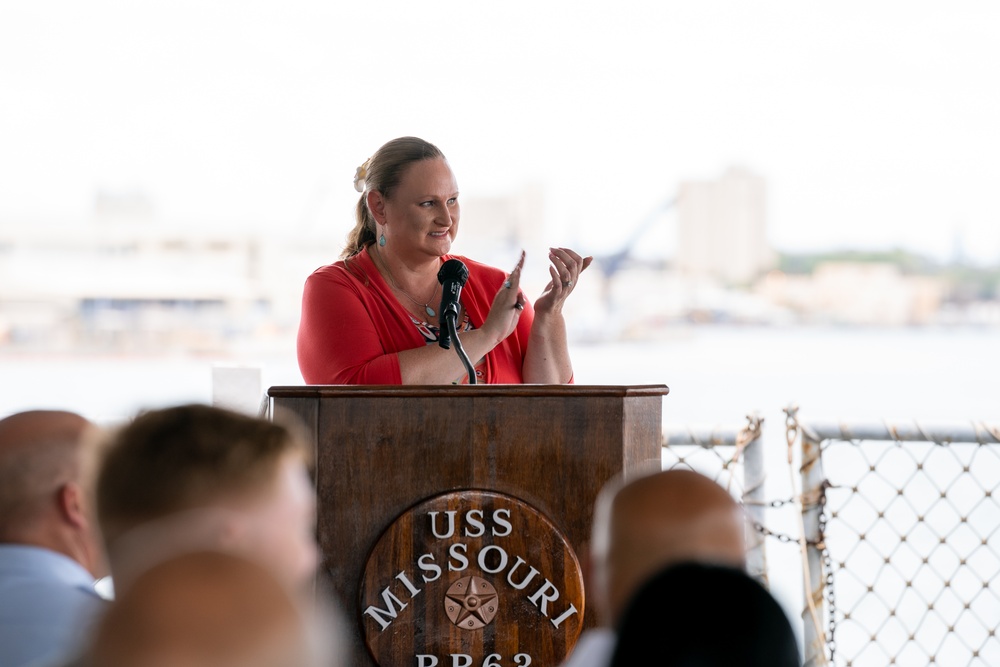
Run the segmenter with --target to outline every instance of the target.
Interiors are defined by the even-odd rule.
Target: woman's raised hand
[[[520,258],[506,281],[497,292],[486,320],[481,328],[494,336],[498,344],[510,335],[516,327],[524,307],[523,296],[519,289],[519,284],[526,253],[522,251]]]
[[[571,249],[565,248],[550,248],[549,259],[551,263],[549,269],[551,279],[543,292],[534,303],[536,315],[557,314],[561,313],[563,303],[576,286],[580,275],[593,261],[593,256],[582,257]]]

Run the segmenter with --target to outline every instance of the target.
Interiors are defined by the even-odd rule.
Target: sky
[[[767,179],[768,238],[777,249],[792,252],[903,247],[947,260],[960,250],[977,262],[1000,264],[1000,4],[989,2],[628,1],[392,2],[141,0],[8,0],[0,4],[0,226],[81,224],[91,219],[97,191],[142,192],[152,200],[159,223],[172,228],[264,229],[297,234],[329,232],[340,239],[352,223],[354,171],[379,145],[396,136],[416,134],[442,147],[456,173],[463,197],[502,195],[536,183],[546,188],[546,206],[537,213],[552,242],[592,252],[616,249],[683,181],[713,179],[732,166],[744,166]],[[643,241],[650,246],[669,245],[661,231]]]

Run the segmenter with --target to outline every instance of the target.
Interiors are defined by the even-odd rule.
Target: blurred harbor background
[[[301,384],[294,351],[302,286],[308,273],[337,259],[354,217],[353,171],[383,142],[411,133],[436,143],[448,156],[461,188],[462,222],[454,252],[506,268],[526,249],[525,290],[532,297],[546,283],[546,247],[568,246],[595,257],[567,308],[576,381],[582,384],[667,384],[664,429],[738,427],[751,412],[763,417],[768,499],[796,497],[797,457],[789,474],[782,407],[797,403],[803,420],[1000,423],[1000,123],[1000,5],[984,1],[843,3],[819,8],[788,0],[676,2],[509,2],[498,8],[459,1],[327,3],[316,0],[138,3],[121,0],[40,0],[0,5],[0,416],[35,407],[69,408],[106,424],[125,419],[141,409],[215,398],[213,378],[233,368],[248,371],[250,406],[267,386]],[[771,589],[794,617],[802,610],[802,586],[796,545],[770,540]],[[794,510],[790,518],[773,511],[770,529],[798,535]],[[1000,597],[987,591],[984,624],[996,617]],[[981,580],[996,587],[998,569],[992,559]],[[989,526],[998,524],[996,503],[984,502]],[[995,531],[982,544],[991,559],[998,551]],[[878,617],[863,629],[876,633],[885,621]],[[866,664],[888,664],[879,652]]]
[[[0,415],[45,399],[64,401],[53,385],[87,386],[94,416],[123,417],[140,406],[202,396],[213,366],[262,368],[262,382],[297,383],[293,348],[303,281],[312,270],[337,259],[353,219],[355,168],[386,140],[408,133],[428,138],[447,153],[461,188],[462,220],[455,251],[506,268],[526,248],[525,289],[532,296],[545,285],[547,246],[569,246],[597,258],[573,295],[567,314],[580,382],[663,382],[674,388],[665,413],[680,420],[711,418],[710,413],[777,405],[734,379],[750,368],[761,385],[793,363],[816,385],[833,386],[849,367],[877,376],[920,375],[929,386],[962,376],[961,388],[922,392],[944,416],[962,413],[998,366],[988,342],[1000,331],[1000,131],[1000,88],[984,84],[1000,75],[1000,9],[990,3],[963,1],[953,5],[850,2],[818,9],[783,0],[758,3],[516,2],[495,10],[447,0],[428,10],[402,1],[331,6],[311,0],[287,2],[147,3],[44,1],[0,6],[0,371],[7,380]],[[880,383],[856,382],[824,407],[833,414],[919,391],[913,382],[887,393]],[[679,403],[709,385],[714,399]],[[718,402],[728,392],[740,398],[737,409]],[[121,382],[134,386],[114,399]]]
[[[739,418],[744,410],[778,409],[789,401],[810,399],[828,415],[923,414],[943,419],[990,417],[999,394],[992,382],[1000,368],[1000,262],[972,261],[957,237],[947,258],[937,259],[900,248],[784,253],[769,240],[767,180],[744,170],[726,170],[715,180],[683,182],[666,188],[661,204],[606,246],[577,246],[596,258],[567,307],[578,382],[604,384],[663,383],[673,387],[664,414],[682,422]],[[89,215],[54,226],[33,226],[10,216],[0,219],[0,365],[5,379],[0,394],[0,413],[43,404],[59,404],[101,419],[122,419],[140,408],[211,397],[211,368],[230,366],[260,368],[262,386],[301,383],[294,355],[302,282],[312,270],[337,258],[349,224],[347,212],[320,229],[276,226],[271,232],[172,228],[155,220],[155,204],[141,193],[119,194],[100,192]],[[544,288],[546,240],[552,238],[542,216],[546,189],[535,185],[503,195],[465,198],[457,252],[500,266],[513,265],[520,248],[528,249],[525,289],[530,296]]]

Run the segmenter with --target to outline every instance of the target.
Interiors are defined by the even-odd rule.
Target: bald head
[[[208,552],[195,552],[170,559],[148,570],[120,595],[103,620],[91,650],[93,662],[110,667],[153,667],[172,664],[196,667],[298,665],[308,665],[306,626],[298,606],[290,594],[267,569],[233,555]]]
[[[642,583],[661,569],[680,562],[696,562],[744,567],[745,561],[744,521],[741,509],[729,493],[709,478],[689,470],[676,469],[649,474],[623,485],[620,481],[611,484],[601,492],[595,511],[591,553],[594,595],[600,622],[605,625],[614,625],[631,597]]]
[[[78,482],[85,466],[81,443],[90,423],[79,415],[70,412],[37,410],[15,414],[0,421],[0,542],[18,541],[18,536],[31,529],[34,523],[42,518],[52,495],[62,486],[69,482]]]
[[[0,420],[0,543],[13,543],[49,549],[75,560],[95,577],[103,576],[106,571],[104,552],[93,516],[93,490],[96,462],[95,439],[88,433],[94,426],[80,415],[68,412],[39,410],[19,413]]]

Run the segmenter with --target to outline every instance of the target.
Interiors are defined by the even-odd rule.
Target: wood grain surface
[[[383,667],[401,667],[417,664],[416,656],[425,655],[424,664],[452,665],[454,655],[468,656],[478,665],[493,653],[500,665],[558,665],[574,644],[582,628],[585,605],[582,572],[571,545],[555,526],[536,509],[514,497],[487,491],[471,490],[442,494],[406,511],[384,531],[366,563],[359,601],[362,628],[367,645],[375,661]],[[473,580],[485,588],[469,590]]]
[[[272,415],[285,410],[300,416],[307,433],[315,434],[317,463],[318,537],[323,557],[321,577],[328,578],[335,602],[352,622],[348,664],[367,667],[374,663],[365,646],[359,595],[367,561],[382,534],[405,512],[421,502],[447,492],[473,489],[492,491],[519,499],[552,522],[579,556],[588,540],[594,502],[601,487],[615,475],[633,472],[660,461],[662,398],[669,392],[665,385],[638,386],[477,385],[473,386],[319,386],[271,387],[269,393]],[[593,611],[587,611],[583,627],[594,625]],[[431,667],[411,661],[412,667]]]

